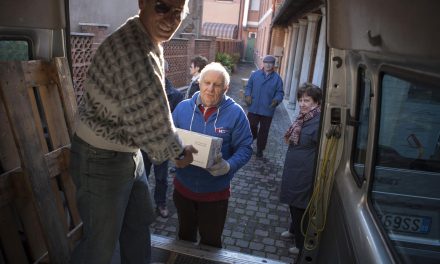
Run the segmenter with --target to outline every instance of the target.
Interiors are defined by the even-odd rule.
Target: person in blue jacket
[[[263,68],[252,73],[247,83],[245,90],[245,102],[248,106],[248,118],[250,123],[253,139],[257,139],[257,151],[256,156],[261,158],[266,147],[268,135],[275,109],[283,99],[284,95],[283,86],[283,82],[279,74],[274,71],[275,57],[271,55],[266,55],[263,60]]]
[[[209,63],[202,71],[200,78],[200,92],[196,92],[192,98],[183,101],[177,106],[172,115],[176,127],[208,135],[223,138],[221,156],[217,157],[215,164],[207,169],[190,165],[183,169],[177,168],[175,177],[173,199],[177,210],[179,225],[178,237],[182,240],[197,242],[197,231],[200,235],[200,243],[211,246],[221,248],[221,237],[225,223],[230,193],[230,183],[236,172],[250,160],[252,153],[252,136],[248,120],[244,111],[234,100],[226,95],[229,85],[230,77],[226,70],[220,63]]]

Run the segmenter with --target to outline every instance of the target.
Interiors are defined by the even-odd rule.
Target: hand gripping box
[[[199,152],[193,155],[194,159],[191,164],[202,168],[207,168],[211,167],[214,163],[215,159],[221,151],[222,143],[222,138],[215,137],[183,129],[177,128],[177,132],[182,140],[184,145],[193,145]]]

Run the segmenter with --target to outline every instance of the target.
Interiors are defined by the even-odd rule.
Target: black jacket
[[[168,78],[165,78],[165,88],[169,103],[171,111],[173,111],[177,105],[178,104],[182,101],[184,96],[181,92],[176,89]]]

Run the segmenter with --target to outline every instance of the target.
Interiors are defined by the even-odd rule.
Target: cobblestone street
[[[293,246],[293,242],[281,238],[280,234],[288,228],[290,218],[287,206],[279,203],[278,196],[282,172],[287,145],[283,141],[283,135],[290,123],[289,116],[283,104],[279,104],[275,113],[269,135],[268,145],[262,158],[256,158],[254,154],[246,166],[237,172],[231,184],[232,194],[230,199],[227,219],[223,235],[223,244],[226,249],[248,254],[291,263],[294,256],[288,253],[288,248]],[[151,227],[152,234],[176,238],[178,224],[176,211],[172,199],[173,184],[171,174],[168,180],[169,184],[168,195],[168,207],[170,211],[170,217],[166,219],[158,217]],[[241,78],[248,78],[252,70],[256,69],[253,64],[239,64],[232,76],[230,88],[228,95],[232,97],[246,109],[243,101],[239,99],[240,91],[243,88]],[[150,184],[154,187],[154,177],[150,177]]]

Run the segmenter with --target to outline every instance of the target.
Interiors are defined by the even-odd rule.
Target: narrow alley
[[[292,246],[293,241],[289,241],[281,238],[280,234],[288,228],[290,218],[287,206],[279,203],[278,196],[287,145],[283,141],[284,132],[290,124],[289,114],[281,103],[277,108],[270,131],[267,149],[265,150],[263,158],[256,158],[254,154],[248,164],[238,171],[231,183],[232,193],[229,203],[227,220],[223,234],[223,245],[225,249],[289,263],[293,261],[293,256],[288,252],[288,248]],[[172,173],[169,178],[169,187],[167,196],[170,213],[170,217],[165,219],[158,216],[151,227],[152,234],[172,238],[176,238],[178,222],[175,208],[172,199]],[[239,64],[232,76],[230,88],[228,95],[230,96],[246,109],[244,102],[240,99],[240,89],[242,89],[242,78],[248,78],[251,72],[256,69],[254,64]],[[150,176],[150,184],[154,184],[154,178]]]

